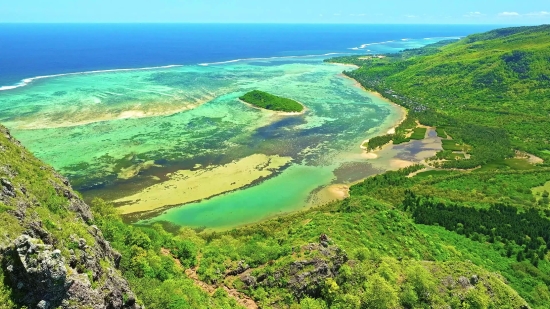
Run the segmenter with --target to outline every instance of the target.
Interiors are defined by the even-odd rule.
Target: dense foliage
[[[550,159],[550,124],[547,117],[550,112],[550,68],[547,64],[550,56],[550,25],[535,27],[523,27],[494,30],[485,34],[474,35],[452,44],[432,46],[413,52],[406,52],[381,58],[362,60],[358,57],[335,58],[329,61],[353,63],[362,67],[345,74],[357,80],[366,88],[377,91],[389,99],[408,108],[410,117],[418,119],[422,124],[445,127],[445,131],[456,140],[472,146],[470,159],[445,162],[445,167],[470,168],[513,156],[512,148],[533,153],[544,158]]]
[[[247,93],[240,97],[240,99],[248,103],[258,107],[275,111],[294,112],[301,112],[304,107],[299,103],[293,100],[273,95],[262,91],[254,90]]]
[[[136,227],[123,223],[112,206],[99,199],[94,201],[92,206],[98,227],[103,231],[104,235],[122,255],[120,267],[140,301],[148,308],[170,309],[191,308],[240,308],[236,301],[228,297],[227,292],[220,288],[211,295],[197,286],[183,271],[197,265],[198,244],[203,244],[195,238],[188,237],[183,230],[180,235],[175,236],[167,232],[159,225],[148,227]]]
[[[447,229],[479,240],[481,235],[486,236],[489,242],[501,241],[505,243],[512,242],[519,246],[523,246],[524,250],[517,252],[517,261],[522,261],[527,257],[536,267],[540,259],[544,259],[548,251],[547,243],[550,238],[550,219],[542,217],[536,209],[531,208],[523,212],[518,212],[518,208],[502,204],[495,204],[487,209],[468,207],[453,203],[448,205],[444,202],[417,196],[412,191],[407,191],[402,206],[405,211],[410,211],[416,223],[441,226]],[[511,257],[515,253],[512,246],[507,246],[507,256]]]

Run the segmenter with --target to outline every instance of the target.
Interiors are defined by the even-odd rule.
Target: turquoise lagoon
[[[72,74],[34,80],[27,86],[0,92],[0,119],[25,146],[68,178],[87,200],[97,197],[112,200],[127,196],[166,180],[171,173],[181,170],[209,169],[255,154],[290,157],[292,161],[271,175],[240,189],[186,205],[166,205],[166,211],[141,214],[142,222],[167,221],[178,225],[223,229],[251,223],[283,213],[296,211],[327,200],[316,199],[316,192],[333,183],[349,183],[380,171],[361,156],[359,146],[363,140],[386,131],[403,115],[398,108],[358,87],[354,81],[342,76],[341,71],[352,68],[323,62],[323,57],[288,57],[281,58],[244,60],[224,63]],[[239,96],[255,88],[299,101],[309,109],[302,115],[278,116],[247,106],[238,100]]]

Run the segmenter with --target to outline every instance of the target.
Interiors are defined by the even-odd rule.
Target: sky
[[[370,0],[0,0],[0,23],[63,23],[67,22],[96,23],[264,23],[321,23],[420,24],[526,24],[524,25],[550,23],[550,0],[378,0],[374,1]]]

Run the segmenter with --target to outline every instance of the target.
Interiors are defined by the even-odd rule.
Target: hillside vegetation
[[[270,94],[269,93],[257,90],[254,90],[247,93],[240,97],[241,100],[257,107],[275,111],[292,112],[301,112],[304,108],[301,104],[293,100]]]
[[[481,34],[472,35],[455,43],[445,42],[419,49],[367,60],[356,57],[335,58],[328,61],[352,63],[362,66],[357,70],[345,73],[357,80],[366,88],[377,91],[389,99],[409,109],[411,118],[418,119],[422,124],[440,127],[455,140],[472,146],[470,159],[446,163],[445,167],[471,168],[490,162],[513,156],[513,149],[527,151],[550,161],[550,99],[550,68],[548,64],[550,57],[550,25],[500,29]]]

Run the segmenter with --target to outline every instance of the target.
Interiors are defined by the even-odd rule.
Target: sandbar
[[[136,194],[118,199],[114,201],[115,205],[123,205],[118,208],[121,214],[126,214],[156,210],[161,208],[198,201],[241,188],[251,184],[256,181],[269,176],[291,161],[291,157],[269,156],[262,154],[255,154],[226,164],[198,170],[181,170],[166,175],[169,179],[146,188]]]
[[[38,117],[32,116],[32,118],[28,117],[16,118],[13,122],[14,126],[21,130],[47,129],[81,126],[93,123],[116,120],[145,118],[171,115],[196,108],[212,100],[215,97],[206,97],[190,101],[164,104],[160,101],[157,105],[149,104],[145,105],[137,103],[127,107],[122,111],[117,111],[117,108],[102,105],[92,106],[86,106],[77,108],[71,107],[60,110],[41,112],[43,114]]]

